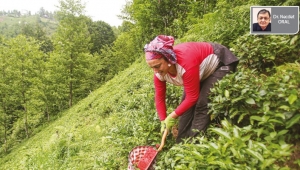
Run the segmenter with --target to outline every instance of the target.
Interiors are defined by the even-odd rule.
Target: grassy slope
[[[63,116],[17,148],[12,151],[9,155],[0,160],[0,169],[23,169],[27,168],[32,169],[126,169],[128,154],[133,147],[140,145],[153,145],[160,142],[160,135],[154,131],[158,131],[159,124],[156,117],[153,102],[152,70],[147,67],[142,58],[130,67],[108,82],[99,89],[95,91],[75,106],[62,114]]]

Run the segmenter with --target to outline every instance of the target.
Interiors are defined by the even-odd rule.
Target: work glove
[[[172,114],[169,114],[167,118],[165,120],[166,128],[168,131],[172,129],[171,128],[175,125],[176,121],[177,120],[170,115]]]
[[[166,127],[165,121],[163,121],[165,120],[161,121],[161,129],[160,130],[161,134],[163,134]]]

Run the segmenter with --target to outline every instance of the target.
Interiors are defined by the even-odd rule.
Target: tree
[[[49,37],[47,37],[46,33],[43,29],[41,25],[37,22],[35,23],[28,23],[24,24],[24,22],[21,26],[21,34],[28,36],[26,37],[31,37],[39,41],[40,41],[41,45],[41,50],[46,53],[52,51],[53,49],[53,45]]]
[[[115,40],[116,39],[112,28],[111,26],[103,21],[99,21],[93,22],[90,20],[88,23],[89,31],[91,36],[91,40],[92,46],[90,52],[91,50],[91,54],[96,53],[94,52],[101,53],[101,49],[106,45],[112,45],[112,44]]]
[[[9,77],[7,69],[9,69],[9,64],[6,62],[8,61],[5,56],[6,52],[7,53],[8,49],[6,46],[6,40],[2,37],[0,35],[0,90],[0,140],[0,145],[3,151],[6,153],[8,149],[8,139],[10,132],[11,126],[13,125],[9,122],[12,122],[12,115],[10,111],[12,107],[11,98],[13,96],[11,87],[8,83],[10,78]]]
[[[192,0],[176,1],[172,1],[162,0],[158,1],[148,0],[134,0],[131,2],[126,4],[125,8],[123,11],[124,15],[123,18],[132,22],[135,23],[138,28],[139,26],[139,33],[141,37],[146,40],[152,39],[159,34],[163,34],[172,35],[177,38],[178,37],[182,37],[186,31],[188,31],[190,25],[194,23],[197,18],[201,18],[205,12],[212,11],[217,1],[196,1]]]
[[[40,123],[41,118],[43,117],[42,110],[40,110],[40,106],[44,104],[40,99],[41,92],[39,88],[41,85],[41,78],[44,64],[42,59],[44,54],[39,50],[40,46],[34,39],[30,38],[27,39],[24,35],[20,35],[15,38],[9,40],[6,45],[6,51],[5,55],[2,55],[2,59],[5,60],[5,65],[2,66],[2,77],[5,81],[1,81],[1,85],[5,90],[2,94],[3,98],[2,105],[2,110],[7,114],[11,114],[18,120],[10,121],[15,124],[13,126],[13,135],[15,139],[20,138],[29,138],[31,133],[36,125]]]
[[[67,0],[63,1],[59,1],[60,5],[59,7],[60,9],[57,13],[57,17],[59,21],[59,25],[56,32],[53,37],[54,49],[54,53],[50,57],[50,61],[53,68],[53,75],[55,75],[55,79],[52,79],[53,83],[59,83],[61,94],[59,95],[65,96],[67,90],[68,92],[69,108],[73,105],[74,98],[78,100],[81,96],[86,96],[87,88],[83,83],[90,72],[89,73],[88,69],[91,63],[91,55],[89,55],[90,47],[91,47],[90,40],[90,35],[88,30],[86,17],[82,15],[85,7],[85,6],[81,4],[80,0]]]

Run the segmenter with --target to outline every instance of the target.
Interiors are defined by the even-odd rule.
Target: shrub
[[[254,35],[246,34],[241,36],[233,43],[232,48],[234,54],[240,58],[240,65],[247,68],[251,69],[255,69],[259,72],[263,72],[268,71],[275,66],[279,66],[285,63],[294,62],[295,60],[299,60],[299,48],[298,35],[290,36],[284,36],[272,35],[268,36],[264,35]]]
[[[185,143],[181,145],[176,145],[172,148],[164,155],[165,159],[159,160],[157,169],[174,169],[178,170],[195,169],[219,170],[224,169],[233,169],[237,170],[242,169],[248,170],[257,169],[279,169],[278,163],[282,162],[288,156],[291,154],[291,145],[284,143],[285,142],[268,144],[251,138],[251,134],[254,132],[251,126],[240,128],[236,126],[232,126],[228,121],[222,121],[223,129],[219,128],[209,128],[208,133],[209,137],[199,137],[192,143]]]
[[[212,93],[211,97],[210,110],[213,118],[219,115],[227,117],[241,125],[246,125],[250,124],[257,128],[257,136],[259,137],[263,134],[264,139],[270,141],[275,141],[282,137],[287,137],[290,139],[298,139],[300,134],[295,131],[299,129],[300,121],[300,101],[298,97],[300,94],[300,67],[299,63],[295,63],[291,64],[287,64],[276,68],[277,72],[273,75],[268,77],[262,74],[259,75],[256,71],[245,69],[235,74],[226,77],[217,83],[211,91]]]

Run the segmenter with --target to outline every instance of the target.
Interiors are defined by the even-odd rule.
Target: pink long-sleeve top
[[[179,116],[183,114],[187,110],[197,102],[199,96],[200,84],[200,80],[205,78],[212,73],[217,66],[219,62],[217,56],[213,54],[213,47],[209,43],[205,42],[189,42],[185,43],[179,44],[173,47],[175,53],[177,57],[177,63],[175,64],[177,71],[177,76],[172,76],[169,74],[167,74],[163,77],[157,73],[154,75],[155,95],[155,103],[158,114],[160,120],[164,120],[167,116],[166,109],[166,104],[165,100],[166,96],[166,82],[179,86],[183,86],[186,95],[184,101],[175,109],[175,113]]]

